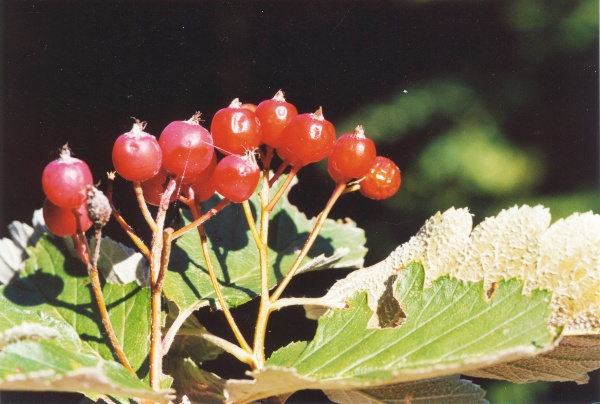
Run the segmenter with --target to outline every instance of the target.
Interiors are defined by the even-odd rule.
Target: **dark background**
[[[57,155],[57,149],[68,141],[77,157],[86,160],[99,181],[112,167],[110,153],[114,139],[131,128],[131,116],[148,121],[147,131],[157,136],[169,121],[186,119],[199,109],[209,126],[212,114],[238,96],[244,102],[259,103],[281,89],[300,112],[312,112],[322,105],[326,118],[336,125],[339,135],[361,122],[378,144],[378,153],[393,158],[403,171],[403,186],[395,199],[381,204],[353,195],[345,196],[332,213],[333,217],[350,216],[366,229],[369,250],[367,265],[378,261],[417,231],[427,217],[451,206],[469,206],[477,221],[515,203],[546,204],[557,218],[575,211],[599,210],[598,81],[598,1],[504,1],[274,2],[131,2],[2,1],[2,86],[0,200],[0,236],[7,236],[6,226],[11,220],[30,221],[32,212],[44,202],[39,180],[44,166]],[[566,383],[517,392],[511,399],[516,402],[588,402],[600,398],[596,371],[593,384],[584,387]],[[311,186],[292,191],[292,200],[311,216],[319,213],[334,185],[320,166],[300,172],[300,181]],[[307,292],[307,285],[292,285],[299,294],[324,291],[332,282],[331,276],[318,275]],[[298,401],[323,400],[323,396],[299,396]],[[3,403],[18,400],[14,393],[5,393]],[[314,324],[298,332],[308,339]],[[490,388],[509,391],[513,386],[495,385]],[[120,196],[124,211],[132,200]]]

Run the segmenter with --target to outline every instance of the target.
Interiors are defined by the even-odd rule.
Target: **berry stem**
[[[113,201],[113,191],[114,173],[109,173],[108,177],[107,196],[112,210],[112,214],[115,219],[121,227],[134,243],[141,253],[145,256],[148,261],[150,261],[150,252],[148,248],[141,239],[137,236],[132,228],[128,224],[115,207]]]
[[[76,249],[84,259],[83,261],[87,268],[91,283],[91,287],[101,320],[111,345],[119,361],[132,375],[137,376],[130,364],[117,338],[111,323],[103,296],[101,284],[97,267],[97,261],[99,256],[101,235],[101,229],[96,229],[95,234],[96,245],[93,257],[90,253],[89,245],[81,228],[80,216],[76,209],[72,209],[76,219],[77,229],[77,236],[72,238],[75,244]]]
[[[288,166],[289,166],[289,162],[285,161],[279,166],[279,167],[277,171],[275,173],[271,178],[269,182],[269,186],[272,187],[274,184],[283,173]]]
[[[270,167],[274,153],[274,148],[270,146],[266,145],[266,151],[265,155],[261,158],[262,163],[263,161],[263,170],[267,172],[267,174],[270,170]]]
[[[266,207],[267,212],[271,212],[276,204],[283,195],[291,183],[291,182],[298,172],[302,166],[298,165],[299,166],[292,166],[292,168],[286,179],[272,199]]]
[[[153,232],[153,237],[150,255],[151,304],[151,324],[149,368],[150,386],[157,392],[160,388],[160,382],[162,378],[161,319],[161,311],[162,288],[161,273],[166,271],[169,256],[164,254],[170,251],[170,246],[165,247],[164,232],[164,224],[170,198],[176,187],[176,182],[174,178],[170,178],[167,186],[164,191],[160,202],[156,220],[156,231]]]
[[[222,338],[210,333],[207,331],[199,335],[204,339],[219,347],[232,355],[242,362],[247,364],[253,369],[258,369],[258,366],[254,357],[249,353],[243,349],[232,343]],[[185,332],[181,332],[177,335],[185,335]],[[193,335],[197,335],[195,332]]]
[[[270,307],[271,312],[279,310],[283,308],[292,306],[297,305],[312,305],[325,307],[329,308],[333,308],[342,309],[346,307],[345,303],[341,302],[336,302],[334,303],[325,301],[323,298],[308,298],[292,297],[290,298],[283,298],[279,299],[271,304]]]
[[[304,258],[305,258],[317,237],[320,231],[323,226],[328,215],[336,201],[343,193],[346,188],[346,183],[338,183],[335,188],[333,193],[322,212],[320,213],[314,226],[306,242],[287,274],[270,297],[271,302],[277,301],[299,268]]]
[[[270,210],[268,209],[269,201],[269,184],[268,175],[262,175],[262,187],[259,193],[261,208],[260,231],[260,243],[257,244],[259,249],[260,265],[261,292],[259,310],[256,323],[253,348],[254,352],[254,357],[257,362],[259,367],[263,366],[265,361],[264,346],[270,309],[268,267],[268,234],[270,215]]]
[[[256,227],[256,223],[252,214],[252,212],[248,200],[242,202],[243,209],[251,232],[255,242],[258,248],[259,247],[260,249],[260,244],[261,242],[259,234]]]
[[[210,210],[187,225],[177,230],[173,234],[173,240],[177,239],[189,231],[202,224],[211,218],[228,205],[231,201],[227,199],[223,199],[223,200]]]
[[[149,210],[143,194],[143,192],[140,181],[135,181],[133,184],[136,197],[142,214],[152,232],[156,232],[156,224]]]
[[[210,250],[206,233],[202,224],[197,227],[201,243],[202,252],[205,259],[210,280],[222,310],[232,331],[241,347],[248,353],[253,352],[245,339],[233,317],[226,302],[210,256]],[[189,206],[195,219],[201,216],[200,206],[195,203],[193,196],[190,195],[190,204]],[[189,190],[191,194],[193,191]]]

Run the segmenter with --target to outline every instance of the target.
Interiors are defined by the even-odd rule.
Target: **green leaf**
[[[96,355],[86,354],[71,349],[67,349],[55,340],[29,341],[25,340],[11,343],[0,352],[0,390],[76,391],[90,395],[102,396],[112,395],[151,400],[160,403],[168,403],[171,398],[168,391],[156,392],[132,375],[122,366],[115,362],[103,360]]]
[[[488,403],[484,398],[486,392],[478,386],[469,381],[460,379],[458,375],[454,375],[439,378],[382,386],[368,389],[352,390],[331,390],[325,392],[330,400],[340,404],[378,404],[389,403],[442,402],[446,404],[477,404]]]
[[[30,258],[21,274],[19,280],[3,287],[1,300],[6,299],[14,306],[33,311],[42,312],[55,319],[70,324],[82,340],[82,353],[96,353],[106,360],[114,360],[113,353],[105,333],[91,289],[90,282],[85,266],[77,259],[72,257],[62,240],[46,235],[40,239],[36,247],[30,249]],[[108,284],[103,285],[103,294],[114,330],[132,366],[142,377],[147,371],[145,363],[149,349],[150,317],[150,290],[133,283],[124,285]]]
[[[227,302],[230,307],[236,307],[256,297],[260,291],[260,272],[258,251],[250,231],[241,205],[232,203],[205,224],[211,250],[211,258],[221,284]],[[199,237],[196,231],[191,231],[180,238],[174,246],[164,287],[166,297],[175,302],[182,311],[190,311],[217,301],[209,279],[204,258],[201,252]],[[308,236],[316,219],[309,219],[288,201],[287,192],[272,212],[269,228],[269,287],[274,287],[285,275]],[[305,270],[338,267],[354,267],[362,265],[363,258],[366,253],[364,232],[350,220],[336,221],[328,219],[312,249],[303,263]],[[255,220],[260,209],[258,195],[254,194],[250,201]],[[219,202],[215,196],[204,207],[206,211]],[[188,213],[184,213],[185,224],[192,219]],[[276,190],[277,184],[273,187],[272,192]],[[323,258],[333,256],[333,259]]]
[[[173,387],[177,390],[177,398],[176,402],[183,403],[183,396],[186,395],[190,403],[197,404],[219,404],[223,403],[224,399],[223,393],[225,382],[217,376],[198,368],[194,361],[188,358],[181,358],[169,357],[165,362],[165,371],[172,375],[174,379]]]
[[[557,382],[574,381],[580,384],[588,383],[590,377],[587,373],[600,368],[600,335],[591,336],[565,336],[556,348],[549,352],[530,358],[526,358],[515,361],[466,372],[468,376],[507,380],[519,384],[541,381]]]
[[[303,389],[334,389],[365,388],[448,375],[537,354],[552,348],[554,335],[548,324],[550,313],[550,292],[535,290],[530,297],[522,296],[523,282],[515,279],[499,282],[490,300],[486,299],[482,283],[464,282],[445,276],[435,281],[430,288],[423,289],[425,275],[421,264],[413,263],[398,274],[396,292],[404,319],[399,326],[391,328],[368,328],[373,312],[367,304],[367,296],[364,292],[351,298],[347,309],[329,311],[320,318],[315,338],[306,345],[296,343],[278,350],[267,360],[265,368],[252,373],[254,381],[228,381],[227,392],[229,400],[244,402]]]

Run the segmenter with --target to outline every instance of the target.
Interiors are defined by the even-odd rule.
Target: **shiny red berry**
[[[56,160],[49,163],[45,168],[42,175],[42,187],[46,196],[54,205],[64,208],[79,208],[85,200],[87,186],[93,184],[93,178],[90,170],[87,164],[81,160],[71,156],[69,148],[65,145],[61,150],[60,157]]]
[[[146,203],[155,206],[159,206],[163,194],[167,184],[168,184],[168,172],[162,167],[158,174],[151,178],[145,181],[141,182],[141,186]],[[174,192],[171,196],[169,202],[174,202],[177,198],[177,192]],[[177,178],[177,187],[178,189],[181,181],[180,178]]]
[[[401,184],[401,173],[399,169],[393,161],[385,157],[377,156],[371,168],[360,183],[360,193],[364,196],[371,199],[378,200],[386,199],[394,195],[398,190]]]
[[[72,208],[65,208],[59,207],[54,204],[47,198],[44,202],[42,209],[42,213],[46,226],[51,233],[59,237],[63,237],[75,234],[77,231],[77,222]],[[84,201],[77,209],[75,209],[80,218],[81,230],[84,232],[88,230],[93,224],[88,216],[86,204]]]
[[[324,119],[321,107],[315,113],[309,114],[302,114],[295,117],[283,131],[281,135],[282,139],[282,145],[280,148],[286,149],[280,154],[286,156],[288,161],[294,165],[304,165],[322,160],[330,153],[335,141],[335,128],[330,122]]]
[[[365,137],[363,128],[360,124],[353,133],[345,134],[339,137],[329,155],[327,164],[328,172],[334,181],[339,182],[347,182],[353,178],[361,178],[367,174],[374,162],[376,155],[376,149],[373,141]]]
[[[255,114],[261,123],[263,133],[262,138],[262,143],[266,144],[275,148],[281,147],[282,143],[281,134],[285,128],[298,114],[297,110],[295,106],[285,101],[284,94],[280,89],[272,99],[262,101],[256,108]]]
[[[198,175],[208,166],[214,152],[212,135],[206,129],[199,124],[200,113],[196,113],[190,120],[184,121],[175,121],[170,123],[163,131],[160,136],[158,141],[162,152],[162,166],[169,172],[179,177],[192,177]]]
[[[162,162],[162,151],[156,138],[148,133],[144,132],[145,122],[136,121],[131,131],[120,135],[116,140],[113,146],[112,153],[112,159],[115,170],[125,179],[129,181],[144,181],[154,176],[159,172]]]
[[[187,185],[187,184],[191,185],[194,184],[207,182],[211,177],[217,164],[217,156],[215,152],[212,158],[207,167],[199,174],[193,177],[189,177],[187,176],[183,179],[183,183]]]
[[[223,158],[216,166],[210,181],[214,184],[216,191],[224,197],[236,203],[240,203],[250,198],[255,190],[260,179],[260,170],[254,158],[254,155],[249,153],[243,156],[237,155],[229,155]]]
[[[261,124],[252,110],[243,107],[239,100],[236,97],[227,108],[219,109],[213,118],[211,125],[211,133],[213,137],[215,147],[220,151],[226,154],[237,154],[241,155],[248,151],[253,151],[259,146],[262,136]]]

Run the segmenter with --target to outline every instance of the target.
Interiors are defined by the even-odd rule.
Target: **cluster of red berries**
[[[118,137],[113,146],[112,159],[115,170],[126,180],[140,183],[147,203],[159,205],[168,176],[175,177],[184,194],[188,186],[194,191],[195,199],[205,201],[216,192],[236,203],[246,201],[254,192],[260,179],[260,169],[255,158],[255,151],[262,145],[275,150],[282,160],[297,168],[328,158],[328,171],[335,183],[346,183],[354,179],[360,180],[360,192],[370,199],[384,199],[394,195],[400,186],[401,176],[398,167],[388,158],[377,156],[374,143],[365,136],[363,128],[359,125],[353,133],[345,134],[336,140],[335,127],[324,118],[321,108],[314,113],[298,114],[296,107],[286,101],[280,90],[274,97],[257,105],[240,103],[237,98],[226,108],[219,110],[213,118],[209,131],[200,124],[200,113],[195,114],[190,120],[171,122],[162,132],[158,140],[144,131],[145,123],[136,121],[131,131]],[[45,222],[52,233],[62,236],[75,233],[73,212],[80,212],[82,231],[90,227],[83,205],[85,201],[85,189],[93,183],[90,171],[85,162],[71,157],[66,147],[59,159],[48,164],[41,179],[47,198],[44,208]],[[215,149],[225,155],[218,161]],[[60,221],[62,226],[51,225]]]

